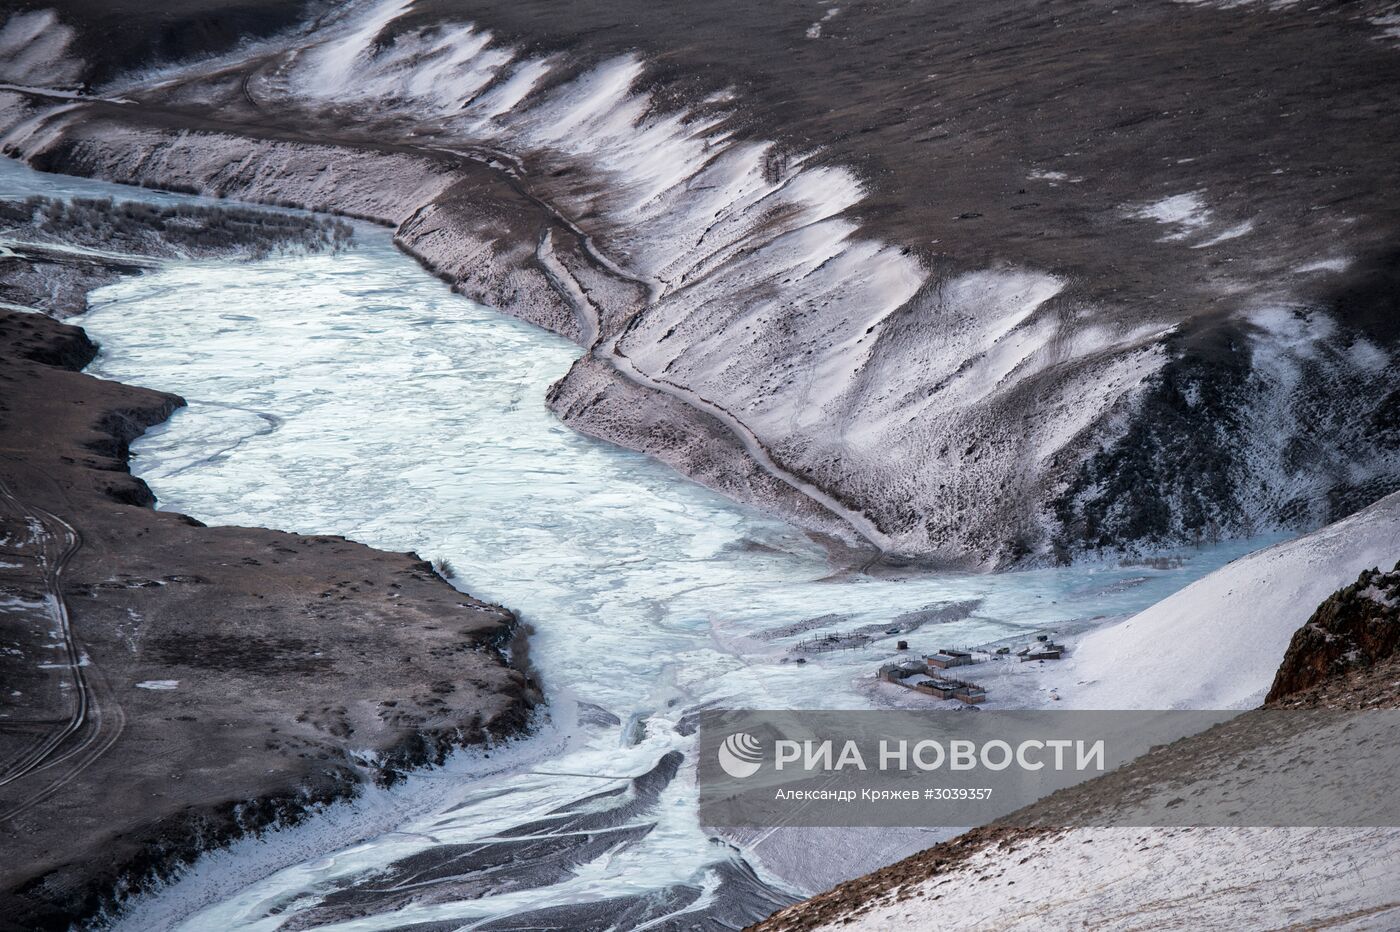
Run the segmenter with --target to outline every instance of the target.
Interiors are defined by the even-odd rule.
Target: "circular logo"
[[[761,765],[761,744],[757,739],[746,733],[741,732],[729,735],[721,744],[717,755],[721,768],[730,777],[740,779],[750,777],[759,770]]]

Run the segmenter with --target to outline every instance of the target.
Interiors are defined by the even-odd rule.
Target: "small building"
[[[976,684],[954,679],[925,675],[916,675],[903,681],[904,686],[942,700],[955,699],[968,704],[979,704],[986,700],[986,690]]]
[[[1033,644],[1017,652],[1017,655],[1022,662],[1045,660],[1060,660],[1065,650],[1064,646],[1048,640],[1044,640]]]
[[[968,704],[978,704],[984,702],[987,694],[985,689],[973,683],[936,675],[924,664],[914,661],[905,661],[897,663],[888,663],[880,667],[877,673],[878,679],[941,699],[956,699]]]
[[[968,704],[980,704],[986,700],[987,693],[985,688],[972,683],[960,682],[952,693],[952,697]]]
[[[921,692],[940,699],[952,698],[953,684],[945,680],[924,674],[911,677],[904,681],[905,686],[916,691]]]
[[[881,680],[899,685],[908,685],[905,680],[915,676],[926,674],[926,669],[924,665],[915,661],[902,661],[904,662],[886,664],[880,667],[877,677]]]
[[[877,678],[882,681],[892,683],[899,683],[903,680],[903,675],[898,664],[885,664],[880,667],[877,673]]]
[[[929,668],[944,669],[971,664],[975,662],[973,655],[968,652],[951,649],[942,649],[938,652],[925,658]]]

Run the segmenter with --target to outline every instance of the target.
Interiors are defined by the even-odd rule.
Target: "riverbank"
[[[530,677],[510,660],[519,625],[514,613],[455,591],[417,554],[380,552],[341,537],[289,534],[252,527],[207,527],[180,514],[154,510],[151,491],[129,471],[129,444],[185,403],[174,395],[97,379],[81,372],[98,350],[82,331],[37,313],[0,308],[0,375],[6,385],[0,427],[0,480],[3,484],[4,651],[0,651],[0,678],[6,685],[0,735],[5,769],[0,774],[0,840],[9,866],[0,899],[4,928],[61,928],[106,909],[206,852],[247,834],[297,822],[334,800],[352,797],[369,783],[392,783],[407,769],[441,762],[454,747],[489,745],[524,733],[539,693]],[[59,278],[77,288],[107,283],[141,264],[87,258]],[[5,256],[7,283],[56,280],[38,271],[52,256]]]

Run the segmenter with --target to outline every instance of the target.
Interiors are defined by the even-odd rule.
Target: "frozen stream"
[[[930,623],[904,635],[916,650],[1073,630],[1143,608],[1244,550],[1242,545],[1189,555],[1171,569],[1102,565],[998,575],[917,574],[870,576],[842,570],[802,531],[724,499],[643,456],[572,433],[544,408],[544,394],[580,351],[574,344],[462,299],[393,248],[388,232],[365,227],[345,254],[235,262],[176,263],[98,290],[81,324],[103,347],[94,374],[182,394],[191,404],[136,445],[133,467],[167,507],[215,524],[261,525],[303,533],[342,534],[377,547],[448,559],[465,591],[510,606],[534,627],[530,654],[550,697],[553,725],[504,756],[518,765],[492,774],[465,763],[438,773],[430,791],[401,790],[402,811],[380,799],[374,825],[395,827],[357,844],[353,823],[320,841],[324,848],[268,876],[224,881],[213,899],[170,890],[147,920],[184,916],[188,929],[270,929],[291,925],[354,929],[509,927],[501,917],[618,897],[639,897],[686,929],[727,895],[725,866],[753,863],[765,878],[821,884],[898,854],[860,843],[863,859],[787,843],[738,852],[715,842],[696,822],[690,765],[659,789],[644,812],[619,816],[626,825],[646,826],[531,883],[472,888],[390,878],[394,895],[326,907],[325,894],[357,885],[399,859],[504,833],[552,809],[650,771],[669,750],[685,753],[691,741],[675,727],[685,712],[706,703],[763,708],[864,708],[909,703],[913,696],[871,680],[877,665],[893,655],[896,636],[883,634],[897,616],[929,609]],[[795,643],[820,631],[875,630],[873,646],[794,659]],[[111,193],[112,187],[9,171],[7,193]],[[1039,705],[1050,689],[1071,690],[1050,671],[1031,674],[992,702]]]

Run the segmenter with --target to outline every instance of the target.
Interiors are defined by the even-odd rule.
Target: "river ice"
[[[214,522],[333,534],[451,562],[463,590],[513,607],[532,627],[530,655],[550,699],[552,723],[493,765],[441,770],[430,794],[375,795],[373,820],[349,822],[301,850],[301,861],[264,877],[246,876],[201,897],[174,885],[146,917],[181,918],[189,929],[272,929],[399,859],[441,846],[492,838],[545,812],[648,772],[670,751],[689,752],[692,740],[678,726],[684,713],[706,704],[756,708],[861,708],[914,704],[922,699],[872,679],[902,637],[917,651],[1078,630],[1141,610],[1250,547],[1239,543],[1153,565],[1097,564],[995,575],[887,571],[869,575],[835,564],[821,545],[791,525],[739,506],[639,454],[579,435],[560,424],[544,405],[545,392],[580,352],[572,343],[462,299],[395,249],[385,231],[361,226],[355,247],[338,255],[272,257],[260,262],[176,262],[96,291],[81,324],[102,346],[93,374],[183,394],[190,406],[135,444],[133,466],[166,507]],[[685,887],[699,891],[688,909],[704,911],[721,888],[721,869],[748,860],[771,882],[801,892],[900,855],[836,837],[819,846],[785,842],[779,855],[718,845],[696,820],[692,762],[687,761],[644,818],[652,828],[574,866],[549,885],[461,899],[413,901],[322,928],[384,929],[447,920],[469,925],[530,910]],[[874,631],[870,647],[797,657],[796,643],[824,631]],[[9,193],[111,194],[114,187],[24,174]],[[1040,705],[1055,685],[1042,675],[993,696],[989,705]],[[904,634],[884,634],[899,616]]]

